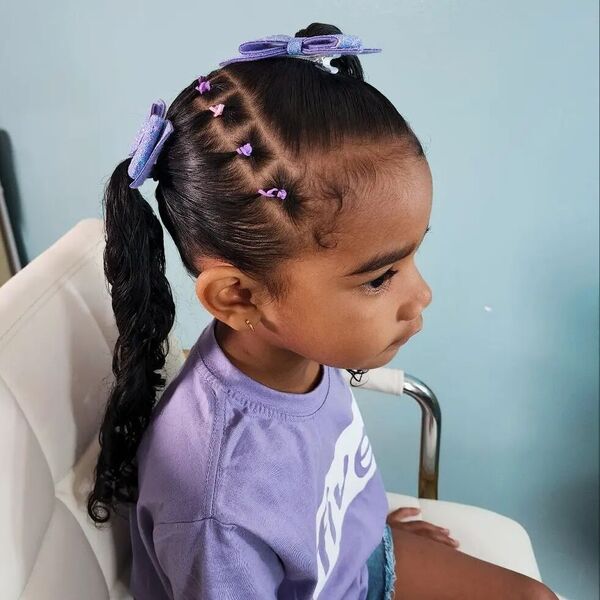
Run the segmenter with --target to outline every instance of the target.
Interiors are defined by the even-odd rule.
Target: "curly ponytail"
[[[95,484],[88,498],[88,513],[95,523],[104,523],[109,520],[111,509],[117,514],[117,502],[135,502],[137,498],[137,476],[136,453],[142,435],[148,424],[156,399],[156,391],[165,385],[165,379],[159,372],[163,367],[169,350],[168,335],[174,323],[175,307],[169,283],[165,275],[165,261],[162,226],[152,209],[138,190],[129,187],[130,179],[127,169],[131,159],[126,159],[117,166],[106,187],[103,202],[105,229],[104,272],[111,287],[112,305],[119,334],[114,350],[112,368],[115,378],[99,433],[100,451],[95,471]]]

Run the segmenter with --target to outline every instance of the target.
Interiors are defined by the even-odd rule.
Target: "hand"
[[[455,548],[459,547],[459,542],[449,536],[449,530],[421,520],[402,522],[400,519],[418,514],[421,510],[416,507],[402,507],[393,511],[387,515],[386,521],[391,528],[404,530],[427,537]]]

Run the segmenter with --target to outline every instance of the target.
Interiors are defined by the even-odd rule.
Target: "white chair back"
[[[104,231],[101,219],[87,219],[82,221],[0,287],[0,469],[2,476],[0,491],[0,597],[4,599],[67,600],[104,600],[108,598],[131,598],[128,589],[131,548],[127,520],[115,518],[98,530],[87,514],[87,497],[92,485],[92,474],[99,449],[97,437],[112,380],[112,351],[118,335],[103,269]],[[168,384],[185,360],[180,344],[171,331],[170,350],[164,372]]]

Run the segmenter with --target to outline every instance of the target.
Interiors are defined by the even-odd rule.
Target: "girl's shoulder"
[[[215,392],[210,383],[198,375],[191,361],[186,360],[179,372],[165,388],[153,411],[149,425],[145,431],[137,451],[139,502],[152,508],[154,521],[192,520],[210,516],[207,507],[209,503],[204,494],[209,492],[207,485],[211,478],[210,471],[219,450],[219,433],[222,428],[216,408]]]

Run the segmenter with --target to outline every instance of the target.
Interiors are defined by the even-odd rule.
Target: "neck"
[[[286,393],[306,393],[312,391],[321,380],[323,369],[319,363],[308,359],[284,348],[276,347],[262,339],[257,332],[238,332],[217,319],[215,326],[215,336],[219,345],[227,357],[240,371],[262,384],[273,389]]]

